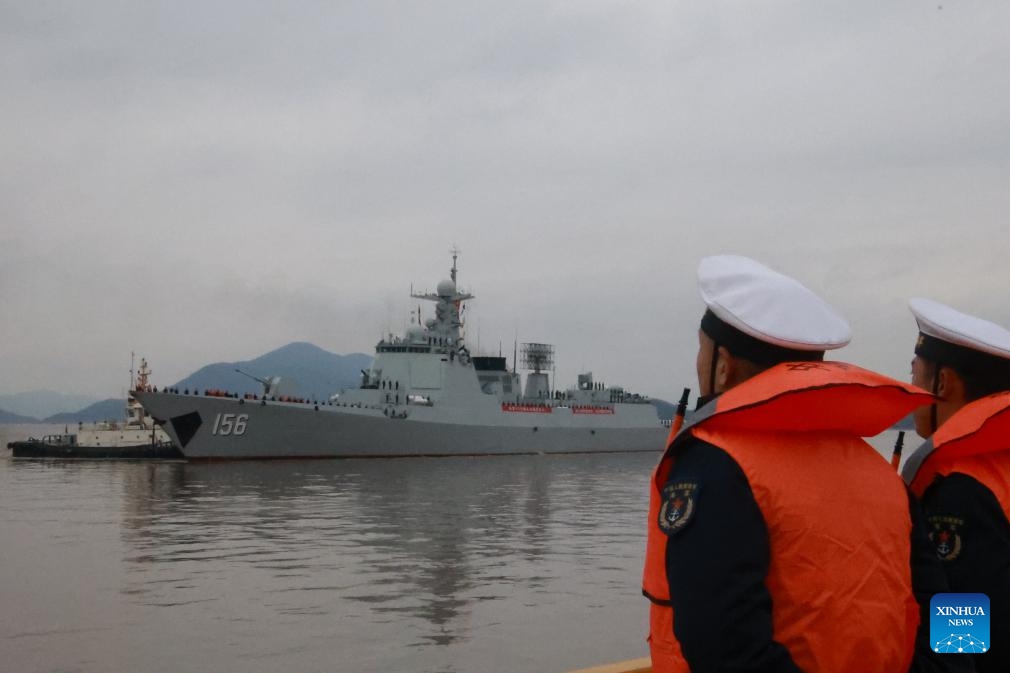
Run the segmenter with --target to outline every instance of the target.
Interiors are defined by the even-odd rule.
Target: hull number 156
[[[248,414],[235,414],[228,413],[224,414],[217,414],[213,426],[212,435],[227,436],[232,435],[239,436],[244,434],[246,430],[248,418]]]

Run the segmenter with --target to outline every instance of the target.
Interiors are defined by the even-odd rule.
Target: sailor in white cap
[[[914,298],[909,301],[909,307],[916,320],[919,330],[912,367],[913,382],[937,394],[937,403],[916,413],[916,431],[923,437],[930,437],[941,424],[968,403],[993,393],[1010,390],[1010,332],[996,324],[958,311],[941,303],[923,298]]]
[[[768,365],[776,362],[823,360],[824,352],[845,346],[851,340],[851,330],[847,322],[829,305],[801,284],[746,257],[726,255],[703,258],[698,269],[699,289],[707,308],[703,316],[699,336],[701,340],[697,365],[702,394],[701,403],[730,386],[735,380],[746,378]]]
[[[930,408],[916,410],[916,432],[929,439],[908,458],[902,472],[913,493],[920,499],[935,552],[942,563],[952,593],[985,593],[993,607],[987,651],[974,657],[977,672],[1010,671],[1010,589],[1010,330],[928,299],[916,298],[909,302],[919,330],[912,367],[912,382],[935,393],[938,399]]]
[[[697,273],[706,310],[701,322],[697,368],[702,404],[670,444],[652,476],[648,540],[642,592],[650,599],[650,647],[654,672],[739,671],[830,673],[908,671],[912,665],[917,626],[931,592],[945,590],[910,572],[913,543],[909,531],[918,529],[924,555],[936,566],[922,528],[915,529],[906,488],[888,464],[862,437],[875,435],[932,398],[918,388],[848,364],[823,361],[824,351],[844,346],[850,339],[849,325],[833,308],[798,282],[743,256],[719,256],[702,259]],[[917,591],[928,597],[924,608],[916,602]]]

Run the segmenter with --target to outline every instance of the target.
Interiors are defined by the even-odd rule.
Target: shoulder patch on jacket
[[[697,502],[700,486],[698,482],[687,480],[676,480],[667,484],[662,491],[662,505],[659,512],[659,528],[668,535],[675,534],[688,525],[697,510]]]
[[[964,523],[963,518],[947,515],[929,515],[927,519],[929,526],[929,537],[935,546],[938,558],[942,561],[955,561],[962,551],[963,542],[960,530]]]

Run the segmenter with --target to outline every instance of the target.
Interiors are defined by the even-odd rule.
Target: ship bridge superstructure
[[[450,277],[438,283],[434,292],[411,292],[411,298],[433,302],[435,315],[423,321],[419,305],[415,319],[402,336],[389,335],[377,343],[375,360],[369,370],[363,372],[361,391],[378,391],[378,404],[396,406],[409,403],[430,404],[454,392],[469,394],[479,393],[481,387],[475,374],[472,358],[463,336],[465,302],[475,297],[457,286],[457,264],[458,250],[453,249]],[[362,401],[376,394],[362,396],[354,391],[344,391],[338,398],[345,402]]]
[[[368,370],[363,370],[360,389],[342,391],[330,400],[341,405],[384,409],[387,416],[404,417],[410,415],[408,405],[437,406],[448,403],[455,408],[474,411],[474,405],[509,411],[517,408],[556,409],[592,409],[596,413],[613,413],[615,403],[648,403],[648,398],[626,393],[623,389],[594,382],[591,373],[580,374],[577,387],[562,391],[553,389],[548,375],[554,366],[554,345],[541,343],[522,343],[522,367],[529,370],[524,390],[517,368],[509,369],[503,356],[471,355],[465,343],[463,314],[464,302],[474,298],[474,294],[460,289],[457,284],[457,250],[453,249],[450,277],[438,283],[435,292],[411,293],[410,297],[434,303],[434,315],[423,322],[419,306],[415,319],[402,336],[389,335],[378,342],[374,361]]]
[[[412,298],[430,301],[435,304],[434,317],[427,319],[422,325],[419,307],[415,323],[408,327],[404,336],[398,338],[391,335],[377,344],[376,353],[447,353],[451,351],[466,353],[462,335],[464,302],[475,297],[468,292],[462,291],[456,285],[458,251],[454,249],[450,278],[439,282],[435,292],[411,293]]]
[[[435,302],[435,317],[427,320],[424,325],[425,331],[432,340],[439,342],[445,347],[459,347],[462,343],[461,329],[463,325],[462,316],[463,302],[473,298],[472,294],[460,290],[457,286],[457,262],[458,250],[452,249],[453,263],[450,273],[450,278],[439,282],[434,293],[411,293],[411,297],[428,301]]]

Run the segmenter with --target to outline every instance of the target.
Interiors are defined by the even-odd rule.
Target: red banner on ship
[[[543,413],[547,414],[552,413],[552,407],[542,405],[526,404],[502,403],[502,411],[511,412],[538,413]]]
[[[578,406],[570,408],[573,414],[614,414],[614,409],[609,407],[585,407]]]

